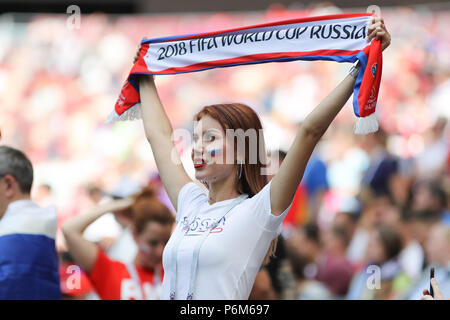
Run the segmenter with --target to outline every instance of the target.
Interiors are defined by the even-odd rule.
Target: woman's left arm
[[[299,185],[310,157],[316,145],[338,113],[352,94],[355,81],[355,77],[349,74],[307,117],[302,124],[289,150],[278,171],[272,179],[270,192],[271,210],[272,214],[277,215],[282,214],[290,204]],[[386,29],[382,18],[375,17],[368,29],[368,41],[375,37],[381,40],[383,51],[390,43],[391,36]]]

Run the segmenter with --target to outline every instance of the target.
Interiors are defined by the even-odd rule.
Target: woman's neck
[[[209,183],[209,204],[211,205],[217,202],[235,198],[241,195],[237,191],[235,186],[236,186],[234,177],[231,175],[226,178],[219,181]]]

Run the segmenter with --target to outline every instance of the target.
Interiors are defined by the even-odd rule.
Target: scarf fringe
[[[373,113],[366,117],[360,117],[358,118],[356,124],[355,122],[354,133],[357,134],[367,134],[372,133],[378,131],[379,127],[377,119],[375,113]]]
[[[138,120],[142,119],[141,108],[141,104],[139,103],[128,109],[120,115],[118,115],[116,111],[111,112],[105,122],[105,124],[111,124],[118,121],[127,121]]]

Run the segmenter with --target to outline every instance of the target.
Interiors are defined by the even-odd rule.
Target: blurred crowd
[[[450,34],[450,7],[433,10],[423,7],[383,8],[382,14],[392,37],[392,45],[384,54],[383,75],[377,109],[380,131],[360,137],[352,133],[355,119],[350,102],[338,116],[315,150],[284,226],[276,259],[259,274],[251,298],[306,299],[420,299],[423,289],[428,287],[429,267],[435,267],[437,280],[445,296],[450,296],[450,124]],[[304,16],[342,12],[336,8],[289,11],[277,7],[262,13],[220,13],[136,16],[95,14],[82,15],[79,29],[67,28],[65,15],[37,15],[25,17],[11,14],[0,15],[0,127],[3,143],[25,151],[34,165],[35,179],[32,197],[40,206],[55,204],[58,208],[58,225],[109,199],[128,197],[149,184],[158,189],[160,199],[173,210],[161,185],[151,151],[139,121],[104,125],[131,67],[134,54],[141,39],[209,31]],[[283,156],[304,118],[346,74],[350,66],[331,62],[292,62],[245,66],[155,78],[158,91],[174,128],[192,129],[192,116],[204,105],[222,102],[241,102],[253,107],[262,119],[268,149]],[[118,259],[130,262],[137,249],[126,231],[131,219],[116,212],[103,216],[86,229],[84,236]],[[60,231],[56,239],[61,261],[61,284],[66,297],[96,299],[95,293],[87,278],[83,278],[82,287],[75,290],[66,287],[67,271],[73,262]],[[188,174],[194,175],[189,150],[181,150]]]

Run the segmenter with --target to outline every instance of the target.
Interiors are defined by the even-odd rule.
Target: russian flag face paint
[[[142,244],[142,243],[138,245],[139,250],[144,253],[147,254],[151,253],[150,252],[150,250],[148,246],[144,244]]]
[[[222,149],[220,148],[217,148],[213,149],[209,151],[208,151],[211,157],[215,157],[221,154],[222,153]]]

